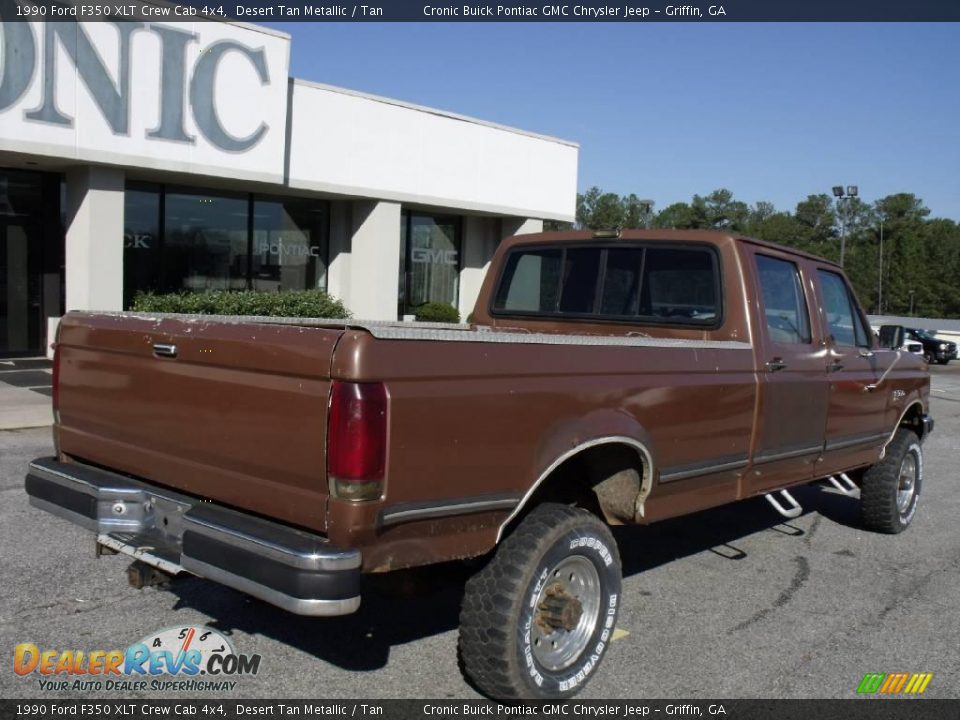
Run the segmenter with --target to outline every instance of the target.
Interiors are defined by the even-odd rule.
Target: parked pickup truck
[[[788,488],[826,479],[860,500],[865,527],[898,534],[914,519],[923,482],[922,441],[934,426],[928,414],[929,376],[921,357],[879,347],[843,273],[831,262],[768,243],[706,231],[634,230],[608,233],[570,232],[510,237],[497,250],[468,326],[319,320],[69,312],[60,325],[54,365],[55,457],[34,460],[25,479],[32,504],[93,530],[100,553],[124,553],[165,573],[190,572],[299,614],[334,615],[355,612],[361,601],[361,575],[459,559],[482,558],[464,590],[459,643],[464,669],[478,689],[496,698],[569,697],[594,675],[609,645],[622,601],[620,556],[609,525],[650,523],[746,498],[766,496],[777,511],[793,518],[802,511]]]
[[[936,336],[936,332],[922,329],[906,328],[905,333],[906,341],[920,343],[922,347],[922,353],[929,364],[935,362],[945,366],[949,361],[957,358],[957,344],[947,341]]]

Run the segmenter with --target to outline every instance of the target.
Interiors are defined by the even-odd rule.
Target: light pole
[[[839,185],[832,188],[833,195],[837,198],[837,204],[840,211],[841,229],[841,241],[840,264],[842,268],[844,264],[846,225],[845,214],[843,211],[843,206],[842,201],[848,201],[853,197],[858,196],[858,187],[854,185],[845,186]]]
[[[915,291],[911,290],[909,293],[910,301],[910,305],[909,316],[913,318],[914,312],[914,297]]]
[[[653,204],[654,206],[654,200],[650,199],[641,199],[639,202],[643,218],[643,228],[649,228]]]
[[[883,270],[883,244],[884,234],[883,221],[881,218],[880,223],[878,270],[878,314],[882,314],[882,292]]]

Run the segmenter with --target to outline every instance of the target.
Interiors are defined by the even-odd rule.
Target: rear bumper
[[[96,532],[98,544],[131,556],[171,574],[186,571],[241,591],[299,615],[326,616],[353,613],[360,605],[360,551],[335,549],[326,538],[163,489],[94,467],[42,458],[31,463],[24,483],[32,505]]]

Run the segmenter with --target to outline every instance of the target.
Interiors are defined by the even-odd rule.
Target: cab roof
[[[582,230],[556,231],[519,235],[508,238],[503,243],[506,250],[516,246],[539,244],[552,244],[566,242],[594,242],[606,244],[631,241],[704,242],[720,246],[744,242],[839,267],[834,261],[791,247],[732,233],[713,230],[687,229],[624,229],[622,230]]]

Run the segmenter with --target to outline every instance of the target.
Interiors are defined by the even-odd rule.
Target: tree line
[[[694,195],[690,202],[677,202],[655,212],[652,203],[633,194],[622,196],[593,187],[577,197],[576,226],[581,229],[636,228],[692,228],[724,230],[796,248],[839,262],[841,250],[841,234],[845,234],[844,268],[863,306],[872,314],[911,315],[923,317],[960,318],[960,225],[952,220],[930,217],[930,212],[913,193],[891,194],[870,204],[857,197],[838,199],[826,194],[811,195],[797,204],[793,212],[778,211],[772,203],[762,201],[751,205],[736,199],[728,189],[718,189],[707,195]],[[569,229],[569,224],[547,222],[546,229]],[[882,307],[880,284],[882,227]]]

